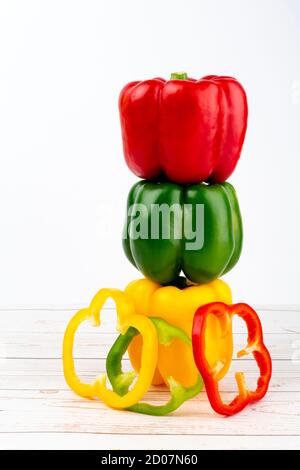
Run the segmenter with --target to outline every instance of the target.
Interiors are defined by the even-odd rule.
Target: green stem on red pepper
[[[188,78],[188,74],[185,72],[173,72],[175,73],[171,73],[171,80],[187,80]]]

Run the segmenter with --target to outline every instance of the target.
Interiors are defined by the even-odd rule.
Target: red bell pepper
[[[120,93],[119,105],[124,154],[129,168],[138,176],[145,179],[167,178],[171,181],[182,184],[206,181],[217,183],[225,181],[232,173],[240,156],[247,125],[247,101],[245,91],[236,79],[230,77],[209,75],[199,80],[188,78],[186,74],[172,74],[170,81],[159,78],[142,81],[135,81],[126,85]]]
[[[259,400],[265,396],[271,378],[272,370],[272,363],[270,355],[266,347],[263,342],[263,333],[261,323],[257,314],[248,304],[240,303],[233,305],[227,305],[221,302],[214,302],[200,307],[197,311],[194,317],[192,336],[194,357],[196,364],[203,379],[211,406],[218,413],[225,415],[232,415],[240,411],[245,408],[247,404]],[[220,396],[218,380],[219,369],[222,368],[222,363],[216,364],[212,367],[207,361],[205,344],[206,322],[209,315],[215,316],[219,321],[220,326],[223,330],[225,335],[227,330],[231,329],[232,316],[237,315],[245,321],[248,331],[248,343],[246,348],[238,352],[237,356],[240,357],[252,353],[258,365],[260,371],[260,375],[257,382],[257,387],[255,391],[251,391],[247,389],[243,372],[237,372],[235,375],[238,388],[238,394],[231,403],[225,404]]]

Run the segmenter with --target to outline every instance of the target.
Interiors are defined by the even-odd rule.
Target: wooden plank
[[[0,349],[0,358],[61,358],[63,336],[56,333],[14,333],[0,332],[0,343],[2,346]],[[105,358],[110,348],[118,334],[96,332],[90,333],[80,332],[76,338],[74,353],[74,358]],[[274,334],[265,333],[264,338],[266,344],[270,350],[273,359],[290,359],[294,356],[300,360],[300,333],[296,334]],[[246,345],[246,338],[244,334],[235,334],[234,338],[237,351]]]
[[[68,387],[62,375],[61,376],[51,375],[30,375],[16,376],[11,375],[7,376],[1,376],[1,390],[50,390],[59,391],[68,390]],[[285,373],[281,375],[274,375],[270,384],[269,390],[276,393],[279,392],[295,392],[300,393],[300,379],[293,374]],[[225,377],[220,385],[220,391],[222,392],[226,391],[231,392],[236,391],[236,386],[233,375]],[[246,372],[246,378],[249,388],[254,389],[258,374]],[[81,380],[87,383],[91,383],[96,375],[97,374],[89,375],[81,374]],[[156,388],[158,394],[161,390]]]
[[[187,402],[171,416],[157,417],[135,414],[125,411],[120,412],[108,408],[98,401],[86,400],[75,396],[70,392],[52,392],[16,391],[2,392],[0,394],[0,407],[1,411],[0,432],[76,432],[83,433],[156,435],[173,433],[179,435],[234,435],[238,434],[242,436],[275,435],[300,435],[299,421],[300,411],[300,398],[298,393],[269,393],[267,398],[249,406],[241,413],[230,418],[224,418],[213,413],[203,392],[195,399]],[[150,397],[156,400],[157,393]],[[232,397],[225,394],[225,400]]]
[[[14,407],[13,400],[34,400],[37,404],[41,400],[47,399],[51,402],[56,401],[68,403],[72,402],[75,406],[84,407],[102,407],[106,410],[109,409],[97,399],[93,400],[86,399],[79,396],[69,389],[63,390],[51,390],[47,389],[37,390],[16,390],[0,390],[0,404],[6,403],[6,409],[10,409]],[[269,394],[270,395],[259,403],[272,402],[272,403],[279,402],[286,403],[292,400],[294,400],[296,407],[300,404],[300,396],[298,392],[273,392]],[[144,398],[145,400],[157,402],[161,402],[166,398],[168,394],[165,388],[161,386],[161,390],[158,394],[155,388],[148,392]],[[196,397],[192,398],[189,402],[207,402],[207,397],[205,391],[203,391]],[[231,398],[230,397],[234,393],[224,392],[224,401]],[[139,414],[133,413],[126,413],[130,416],[139,416]],[[241,416],[246,412],[244,411],[239,415]],[[157,417],[151,417],[155,420]]]
[[[225,450],[229,449],[234,450],[261,450],[265,449],[272,450],[300,450],[300,436],[239,436],[235,435],[217,436],[158,435],[159,436],[151,435],[150,439],[144,435],[131,435],[79,433],[74,432],[64,433],[0,433],[0,449],[15,450],[15,449],[22,450],[45,450],[103,450],[111,449],[130,450],[136,450],[140,449],[144,450],[158,450],[162,449],[175,450],[180,449],[185,450],[212,450],[216,449]]]
[[[42,310],[28,310],[11,310],[1,311],[0,316],[0,332],[5,332],[18,333],[22,332],[35,333],[63,333],[70,318],[75,314],[76,310]],[[300,313],[300,308],[297,310],[286,311],[278,310],[267,310],[259,309],[258,311],[265,331],[269,333],[292,333],[300,331],[299,323]],[[104,332],[110,332],[114,330],[116,316],[113,308],[104,308],[103,310],[101,330]],[[237,333],[242,331],[242,323],[237,322]],[[88,330],[89,325],[87,324],[81,328]]]
[[[62,375],[62,363],[61,358],[55,359],[47,359],[25,358],[23,359],[7,359],[0,362],[0,377],[10,375],[20,376],[29,375],[43,375],[47,376],[52,375]],[[92,375],[105,370],[105,359],[85,358],[80,358],[75,361],[79,372],[85,375]],[[282,376],[294,374],[296,377],[300,376],[300,366],[289,360],[273,360],[273,372]],[[246,371],[257,371],[256,363],[251,359],[235,359],[233,362],[236,368],[238,368],[242,360],[242,368]],[[125,359],[123,362],[125,371],[129,366],[129,360]]]
[[[20,390],[24,389],[29,390],[68,390],[68,386],[65,382],[62,372],[62,365],[61,360],[55,359],[48,359],[42,360],[28,359],[22,360],[10,359],[0,365],[0,389],[13,390],[13,389]],[[273,376],[270,386],[270,391],[287,391],[300,392],[300,374],[296,373],[300,369],[293,365],[291,361],[273,361]],[[258,374],[255,362],[251,360],[245,360],[241,366],[240,361],[234,361],[231,370],[221,383],[220,388],[223,391],[232,391],[236,390],[235,382],[233,376],[233,371],[241,370],[245,371],[248,385],[254,387]],[[100,373],[105,371],[105,360],[85,359],[77,360],[78,373],[85,382],[90,382]],[[128,359],[125,360],[123,367],[125,371],[131,369]]]

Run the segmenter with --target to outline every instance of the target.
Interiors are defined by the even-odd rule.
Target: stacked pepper
[[[130,283],[123,292],[117,289],[100,289],[87,309],[80,310],[69,323],[65,334],[63,352],[65,378],[71,388],[80,395],[89,398],[98,397],[111,407],[149,414],[163,415],[175,410],[186,400],[198,394],[204,385],[213,409],[220,414],[229,415],[240,411],[249,403],[263,397],[267,391],[271,375],[271,358],[263,342],[263,333],[257,313],[245,303],[232,305],[230,286],[218,278],[233,268],[240,256],[243,236],[241,216],[236,191],[226,180],[233,172],[241,153],[247,125],[247,102],[245,93],[238,81],[230,77],[207,76],[199,80],[188,78],[186,73],[172,74],[170,81],[157,78],[140,82],[131,82],[122,89],[119,100],[120,116],[125,159],[130,169],[143,180],[136,183],[129,192],[123,238],[123,249],[130,262],[144,274],[145,278]],[[106,369],[111,388],[107,388],[105,375],[99,377],[91,384],[82,383],[75,370],[73,355],[74,334],[82,321],[91,320],[94,325],[100,325],[100,310],[108,297],[112,297],[116,304],[119,336],[107,356]],[[217,384],[227,373],[231,364],[233,352],[232,318],[236,314],[246,322],[248,330],[248,345],[238,353],[238,357],[252,353],[259,367],[260,373],[255,391],[247,390],[243,372],[236,373],[238,396],[229,404],[223,403]],[[168,385],[171,399],[165,404],[156,406],[140,401],[152,385]],[[121,361],[127,350],[134,371],[122,372]]]

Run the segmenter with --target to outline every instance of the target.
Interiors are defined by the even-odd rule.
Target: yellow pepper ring
[[[74,390],[77,394],[83,397],[89,398],[93,398],[93,387],[91,384],[87,384],[83,383],[77,375],[75,369],[73,354],[74,337],[77,330],[81,323],[90,319],[90,312],[88,307],[77,312],[70,321],[65,332],[63,344],[63,363],[64,373],[65,379],[70,388]]]
[[[63,362],[65,379],[68,384],[78,395],[89,398],[98,397],[109,406],[116,408],[123,408],[131,406],[141,400],[144,395],[149,389],[156,368],[158,353],[158,341],[156,328],[150,320],[146,317],[135,314],[135,309],[133,303],[126,297],[122,291],[115,289],[101,289],[95,296],[92,301],[89,308],[78,311],[70,321],[67,327],[64,338],[63,347]],[[106,387],[106,375],[98,377],[94,383],[90,384],[83,383],[77,375],[75,369],[73,354],[74,339],[76,331],[82,322],[90,320],[94,326],[100,326],[100,312],[104,304],[109,296],[115,301],[117,312],[117,330],[123,335],[131,325],[135,327],[140,333],[143,339],[142,360],[139,376],[133,388],[124,396],[120,396]]]

